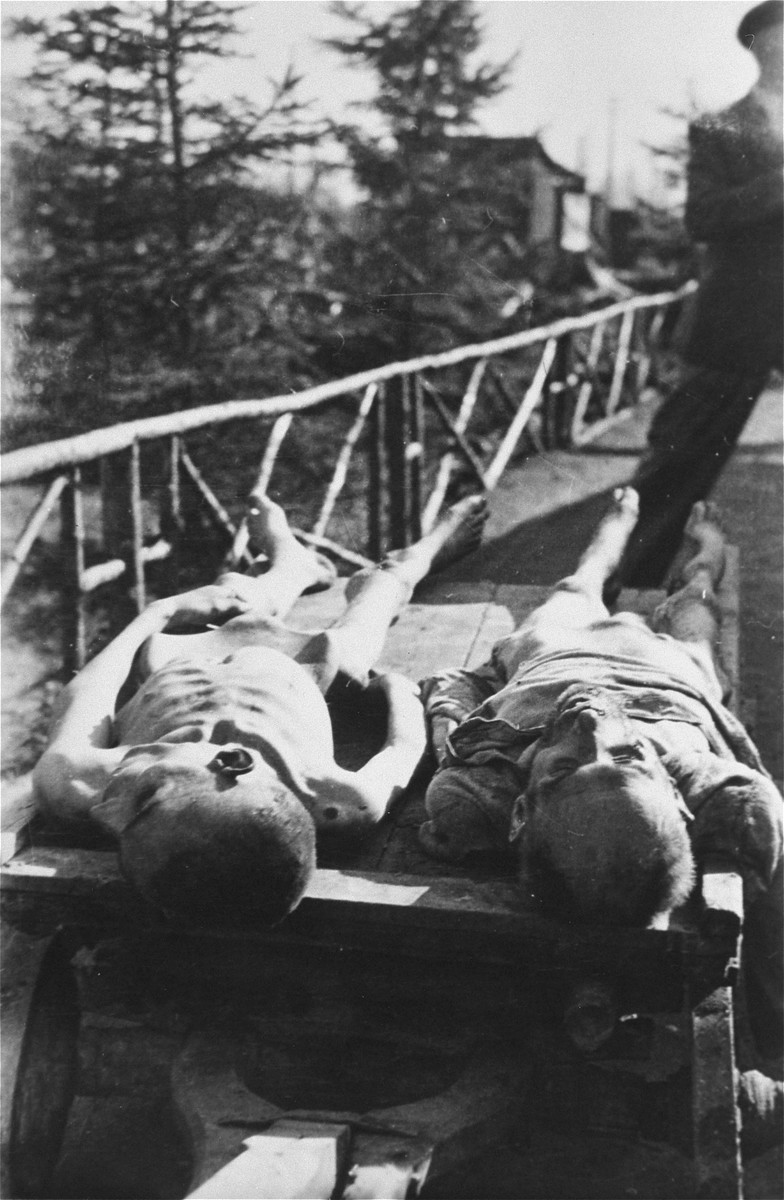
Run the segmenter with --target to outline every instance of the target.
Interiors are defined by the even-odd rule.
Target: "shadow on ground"
[[[597,525],[608,509],[613,488],[608,489],[575,503],[521,523],[512,529],[482,546],[478,552],[456,564],[439,575],[439,581],[481,581],[487,579],[503,584],[552,584],[574,570],[580,555],[590,540]]]

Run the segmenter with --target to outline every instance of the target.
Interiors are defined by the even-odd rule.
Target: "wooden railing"
[[[66,668],[77,670],[87,657],[87,598],[99,587],[130,577],[137,610],[146,605],[149,564],[173,560],[195,498],[227,538],[226,566],[239,565],[248,557],[247,533],[241,517],[244,494],[226,496],[226,456],[212,484],[207,477],[214,458],[202,434],[241,421],[242,440],[263,446],[254,485],[265,493],[271,486],[290,512],[294,497],[298,537],[354,566],[365,565],[393,547],[408,544],[431,527],[451,488],[493,490],[522,445],[531,450],[582,445],[629,409],[655,377],[656,357],[665,320],[696,285],[691,283],[676,291],[636,297],[590,313],[497,339],[378,368],[292,394],[234,401],[126,423],[5,454],[0,460],[3,486],[41,481],[43,493],[2,572],[2,596],[5,601],[49,519],[59,507],[64,555],[61,583],[69,599],[70,627],[65,630]],[[311,442],[323,431],[323,450],[334,440],[334,462],[316,479],[292,440],[297,417],[308,414]],[[85,497],[101,496],[100,535],[87,537]],[[155,501],[151,526],[149,464],[154,453]],[[353,504],[340,506],[353,488]],[[364,528],[357,525],[356,511],[362,511]]]

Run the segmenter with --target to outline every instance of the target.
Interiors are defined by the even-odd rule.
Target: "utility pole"
[[[616,199],[615,190],[616,157],[617,145],[617,125],[618,103],[617,97],[611,97],[608,103],[607,148],[607,171],[605,187],[605,198],[608,209],[613,207]]]

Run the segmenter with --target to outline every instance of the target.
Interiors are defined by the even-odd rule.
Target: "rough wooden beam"
[[[612,380],[606,408],[606,416],[611,417],[617,409],[621,399],[624,381],[629,361],[629,350],[634,326],[635,314],[634,310],[626,310],[622,316],[618,344],[615,356],[615,362]]]
[[[692,1060],[692,1103],[694,1154],[698,1200],[742,1200],[743,1186],[740,1146],[740,1117],[737,1103],[733,1019],[733,1001],[731,989],[724,987],[717,989],[695,1008],[692,1018],[693,1051]]]
[[[366,389],[356,417],[343,442],[334,473],[312,532],[316,538],[324,535],[335,504],[346,481],[349,466],[354,449],[370,412],[378,391],[378,385],[372,384]]]
[[[32,771],[16,779],[4,782],[2,788],[0,831],[0,861],[7,862],[22,848],[26,841],[25,829],[37,811],[37,804],[32,785]]]
[[[217,1173],[188,1195],[190,1200],[332,1200],[348,1149],[350,1134],[347,1126],[325,1125],[320,1126],[292,1121],[280,1121],[263,1133],[246,1139],[244,1152],[221,1168]]]
[[[2,569],[2,581],[0,585],[0,594],[4,600],[12,587],[32,547],[69,481],[68,475],[60,475],[51,482],[44,496],[31,516],[18,540],[9,560]]]
[[[557,346],[557,339],[553,337],[547,341],[539,364],[529,387],[518,410],[491,463],[484,474],[485,487],[491,491],[496,486],[512,455],[527,423],[542,395],[550,368],[555,357]]]

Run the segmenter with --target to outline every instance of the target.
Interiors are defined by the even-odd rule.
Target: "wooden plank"
[[[40,533],[69,481],[68,476],[63,474],[55,478],[50,484],[45,494],[28,520],[20,536],[8,561],[3,566],[0,578],[0,599],[5,600],[13,585]]]
[[[430,1164],[430,1149],[415,1142],[407,1142],[400,1139],[384,1139],[378,1137],[375,1155],[377,1161],[354,1165],[350,1171],[350,1180],[340,1200],[408,1200],[419,1195]]]
[[[26,842],[26,829],[37,811],[37,803],[32,784],[32,771],[23,776],[3,783],[0,813],[0,862],[8,862]]]
[[[742,1169],[740,1149],[740,1120],[736,1097],[732,990],[726,986],[717,989],[694,1009],[692,1020],[693,1051],[692,1072],[692,1105],[694,1152],[697,1180],[697,1196],[702,1200],[741,1200],[743,1193]]]
[[[486,609],[486,603],[446,605],[435,608],[421,605],[409,606],[389,633],[380,665],[384,669],[402,672],[413,679],[420,680],[443,668],[461,665],[467,661]]]
[[[582,941],[587,947],[595,943],[626,951],[636,947],[660,945],[666,952],[681,953],[691,944],[692,934],[677,928],[662,930],[615,929],[589,925],[566,929],[559,923],[543,917],[529,907],[514,877],[489,878],[410,876],[367,871],[317,868],[299,907],[288,919],[280,932],[320,936],[332,922],[336,930],[344,922],[385,924],[390,933],[397,926],[410,931],[421,929],[438,933],[456,927],[462,936],[491,934],[519,949],[521,938],[553,948]],[[48,897],[62,905],[63,920],[67,917],[69,903],[90,899],[96,912],[114,918],[127,907],[127,919],[151,927],[180,927],[177,922],[166,922],[136,896],[120,874],[115,852],[46,846],[25,849],[3,868],[1,883],[5,895],[31,898]],[[236,936],[252,940],[278,937],[276,932],[237,930]],[[705,944],[701,949],[720,955],[735,944]]]
[[[335,1190],[347,1153],[350,1133],[347,1126],[325,1125],[318,1126],[292,1121],[280,1122],[264,1133],[246,1139],[244,1152],[224,1166],[189,1195],[189,1200],[330,1200]]]
[[[494,646],[497,641],[514,631],[515,621],[507,606],[497,603],[492,603],[487,605],[466,659],[463,663],[457,664],[470,669],[478,667],[489,660]]]
[[[700,926],[706,935],[739,940],[734,970],[739,966],[740,945],[739,941],[744,917],[743,884],[742,876],[730,865],[721,860],[711,858],[703,864],[701,879],[703,910],[700,919]]]
[[[495,587],[487,583],[443,583],[436,578],[427,582],[416,594],[424,602],[410,604],[390,630],[379,665],[380,669],[400,671],[415,679],[421,679],[438,670],[480,661],[474,648],[478,635],[487,617],[487,608]],[[295,628],[314,630],[331,627],[345,609],[345,580],[338,580],[335,586],[327,591],[300,598],[289,619]],[[506,630],[506,620],[501,614],[498,629]]]

